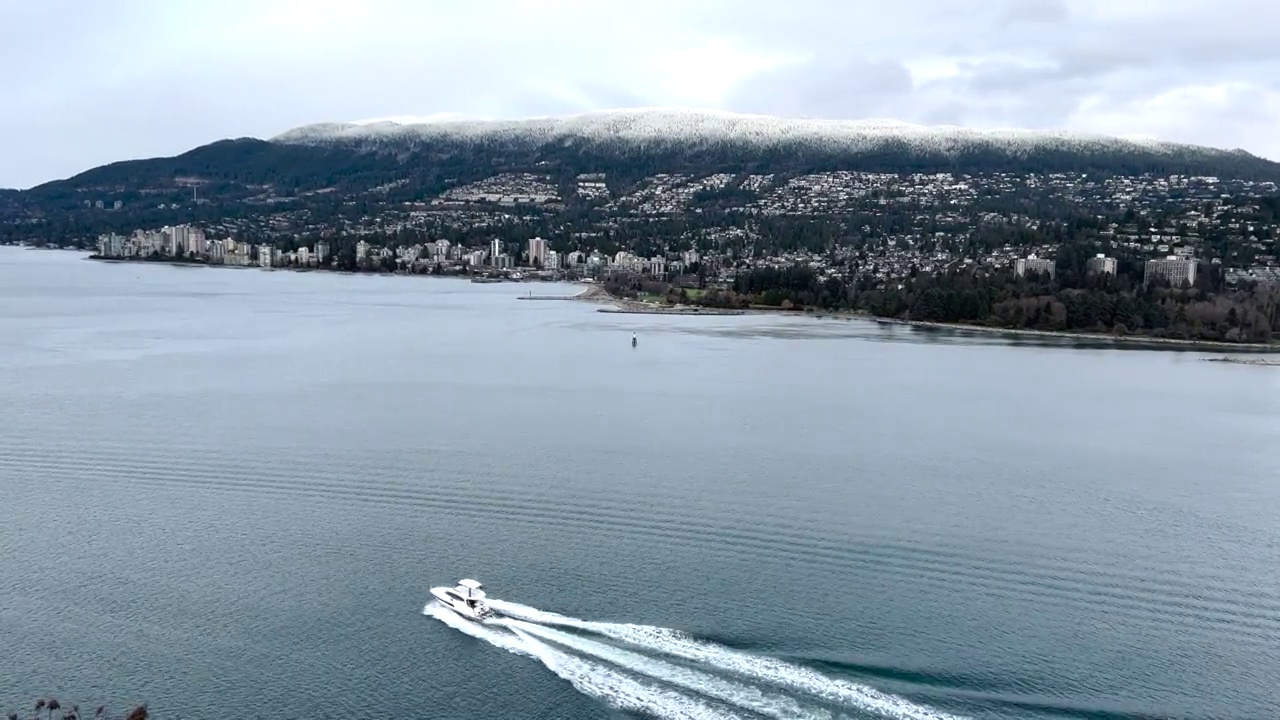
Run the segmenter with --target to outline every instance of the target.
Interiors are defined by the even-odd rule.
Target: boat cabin
[[[482,600],[485,596],[482,584],[476,580],[470,579],[461,579],[456,589],[458,593],[468,600]]]

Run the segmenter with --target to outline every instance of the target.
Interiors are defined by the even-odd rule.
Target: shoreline
[[[602,301],[619,305],[622,309],[615,311],[636,314],[728,315],[766,314],[831,319],[872,321],[879,324],[958,332],[976,332],[1009,337],[1050,338],[1061,340],[1142,346],[1155,350],[1174,350],[1227,351],[1259,355],[1280,353],[1280,343],[1235,343],[1218,341],[1155,337],[1140,335],[1116,335],[1095,333],[995,327],[991,326],[909,320],[876,316],[862,311],[812,310],[787,310],[754,306],[738,310],[724,310],[717,308],[708,308],[703,312],[690,311],[689,306],[677,309],[612,296],[599,285],[592,297],[584,297],[586,290],[574,299]]]
[[[612,305],[613,307],[599,308],[597,312],[616,314],[688,315],[693,316],[723,316],[748,314],[748,310],[706,307],[691,305],[660,305],[614,296],[598,283],[591,282],[580,292],[569,299],[580,301],[585,301]]]
[[[1203,361],[1256,366],[1280,367],[1280,359],[1258,358],[1249,358],[1224,356],[1224,357],[1205,358]]]
[[[811,318],[873,321],[880,324],[959,332],[975,332],[1012,337],[1048,338],[1072,341],[1145,346],[1149,349],[1174,350],[1227,351],[1257,355],[1280,354],[1280,343],[1236,343],[1217,341],[1154,337],[1141,335],[1118,335],[1082,332],[1043,330],[900,319],[876,316],[862,311],[820,310],[785,310],[778,308],[754,306],[747,308],[718,308],[693,305],[661,305],[614,296],[597,282],[582,280],[523,278],[519,280],[462,274],[425,274],[323,270],[319,268],[235,266],[176,260],[149,260],[102,257],[91,253],[85,259],[111,263],[156,264],[180,267],[199,267],[304,272],[332,272],[337,274],[400,275],[471,280],[479,277],[488,283],[537,283],[556,282],[585,286],[575,295],[553,299],[613,305],[614,309],[600,308],[598,312],[620,314],[676,315],[702,317],[761,315],[797,316]]]
[[[1235,343],[1218,341],[1155,337],[1139,335],[1117,335],[1081,332],[1041,330],[1022,328],[1006,328],[965,324],[907,320],[869,316],[864,316],[878,323],[954,331],[973,331],[1019,337],[1034,337],[1141,345],[1161,345],[1173,349],[1229,351],[1262,354],[1280,353],[1280,343]]]
[[[711,308],[702,309],[680,308],[674,307],[665,309],[659,308],[620,307],[600,308],[596,312],[615,314],[639,314],[662,315],[711,316],[729,316],[746,315],[746,311],[738,310]]]
[[[428,273],[390,272],[379,270],[342,270],[326,267],[273,266],[249,265],[232,265],[199,261],[164,259],[151,259],[104,257],[88,251],[79,251],[89,253],[81,259],[114,264],[151,265],[162,265],[174,267],[192,267],[233,270],[256,270],[276,272],[317,273],[329,273],[337,275],[357,276],[424,277],[466,280],[481,284],[563,283],[568,284],[579,284],[579,280],[534,278],[526,277],[515,279],[476,274],[458,273]]]

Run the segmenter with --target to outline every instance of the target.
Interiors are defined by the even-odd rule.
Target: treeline
[[[1184,290],[1154,285],[1147,288],[1125,276],[1099,276],[1017,277],[1010,270],[987,272],[976,268],[948,273],[915,273],[913,277],[883,283],[864,277],[854,282],[822,277],[810,267],[796,266],[783,268],[763,268],[739,273],[731,288],[703,293],[695,302],[716,307],[742,307],[760,305],[791,309],[815,308],[866,312],[877,316],[910,320],[981,325],[1006,328],[1144,335],[1149,337],[1251,343],[1269,342],[1280,327],[1280,289],[1264,286],[1218,291],[1209,290],[1212,280]]]
[[[1120,290],[1114,287],[1068,288],[1043,283],[1023,282],[1007,276],[981,277],[969,272],[951,275],[919,277],[908,282],[902,290],[868,294],[867,304],[906,319],[1046,330],[1148,335],[1153,337],[1234,342],[1268,342],[1278,328],[1276,307],[1280,294],[1275,289],[1265,288],[1213,294],[1203,290],[1160,287]]]

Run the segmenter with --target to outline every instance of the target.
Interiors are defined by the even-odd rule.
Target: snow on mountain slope
[[[1038,152],[1097,153],[1132,153],[1207,157],[1246,154],[1144,138],[1123,138],[1058,131],[979,130],[948,126],[933,127],[888,120],[844,120],[790,119],[712,111],[650,108],[594,112],[575,116],[534,118],[522,120],[467,120],[452,116],[377,120],[354,123],[322,123],[295,128],[272,139],[276,143],[312,145],[345,144],[374,148],[448,139],[466,141],[501,140],[534,144],[582,142],[654,146],[740,143],[765,147],[802,145],[817,150],[860,153],[892,148],[927,155],[995,151],[1016,157]]]

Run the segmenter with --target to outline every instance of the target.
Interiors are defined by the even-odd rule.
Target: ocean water
[[[0,712],[52,695],[85,706],[147,702],[157,718],[932,718],[1280,718],[1280,371],[1207,362],[1197,353],[1090,348],[810,318],[607,315],[588,303],[517,301],[517,295],[572,288],[471,284],[464,281],[96,263],[68,253],[0,248]],[[430,586],[480,578],[507,617],[478,627],[427,605]]]

